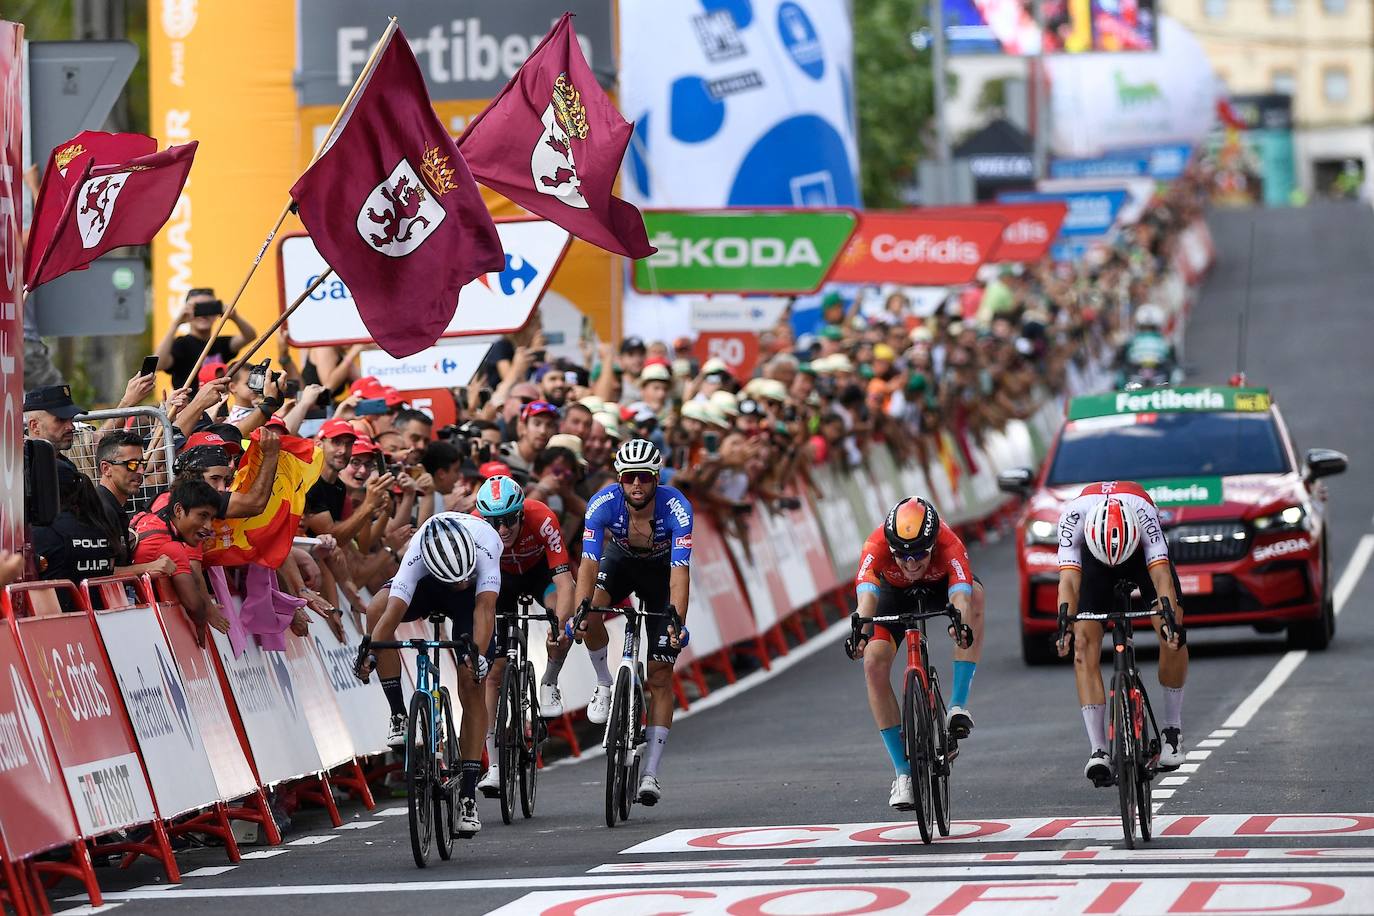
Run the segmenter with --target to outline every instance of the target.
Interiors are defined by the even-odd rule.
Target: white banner
[[[150,822],[157,816],[137,754],[129,753],[86,763],[63,767],[63,775],[83,836],[97,836],[121,828]]]
[[[496,337],[483,337],[431,347],[405,358],[396,358],[381,350],[365,350],[360,357],[363,376],[374,376],[383,384],[392,386],[403,392],[437,388],[466,387],[481,364]]]
[[[692,328],[699,331],[760,331],[773,327],[782,316],[791,300],[784,297],[750,297],[726,295],[681,297],[688,303]]]
[[[318,657],[312,640],[287,633],[286,638],[287,649],[286,653],[297,695],[323,766],[328,770],[349,761],[355,756],[350,733],[337,704],[334,691]],[[318,615],[308,612],[312,618]]]
[[[496,223],[506,258],[506,268],[501,272],[487,274],[461,289],[458,308],[444,336],[494,335],[514,331],[526,323],[552,278],[570,242],[569,232],[545,220],[522,220]],[[287,321],[289,337],[296,346],[368,342],[372,340],[354,304],[350,289],[335,275],[318,287]],[[307,234],[285,235],[279,246],[283,310],[298,298],[328,266]]]
[[[375,679],[369,685],[359,681],[353,673],[357,648],[361,641],[361,634],[353,622],[351,613],[345,612],[343,622],[347,642],[341,644],[335,637],[324,620],[312,613],[310,624],[310,638],[322,663],[324,672],[350,736],[355,753],[365,756],[386,752],[390,710],[387,702]]]
[[[221,799],[189,695],[152,607],[144,607],[97,613],[95,618],[144,759],[161,817],[170,818],[208,806]]]

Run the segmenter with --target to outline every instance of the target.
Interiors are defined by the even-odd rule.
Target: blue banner
[[[1099,157],[1075,159],[1053,159],[1049,165],[1050,177],[1056,179],[1151,178],[1160,181],[1172,181],[1181,176],[1191,157],[1192,147],[1188,144],[1164,144],[1154,146],[1110,151]]]
[[[1129,193],[1123,189],[1108,190],[1078,191],[1056,193],[1041,193],[1019,192],[998,195],[999,203],[1032,203],[1063,202],[1067,204],[1068,210],[1056,240],[1062,241],[1075,238],[1103,236],[1110,231]]]

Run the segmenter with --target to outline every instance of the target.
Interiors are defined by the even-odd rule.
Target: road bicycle
[[[1141,838],[1148,843],[1152,836],[1152,781],[1159,770],[1161,737],[1146,690],[1136,663],[1132,621],[1157,616],[1162,617],[1164,638],[1169,639],[1174,632],[1179,633],[1181,644],[1186,642],[1186,632],[1176,621],[1169,598],[1160,596],[1156,607],[1139,611],[1131,610],[1131,594],[1138,587],[1130,580],[1119,580],[1114,589],[1116,608],[1108,613],[1087,613],[1080,611],[1071,621],[1111,622],[1114,668],[1109,697],[1109,716],[1106,724],[1112,775],[1109,780],[1096,783],[1100,788],[1116,784],[1125,846],[1134,850],[1137,822]],[[1059,641],[1070,631],[1067,604],[1061,604],[1059,611]]]
[[[504,627],[505,656],[507,661],[499,688],[495,733],[500,778],[499,794],[503,823],[510,825],[514,819],[517,780],[519,784],[520,811],[526,819],[533,816],[536,801],[539,749],[547,733],[538,709],[538,688],[533,664],[528,658],[528,623],[532,620],[546,620],[555,633],[558,629],[557,616],[550,610],[538,615],[529,613],[535,601],[531,595],[519,595],[519,612],[497,615],[496,625],[500,633]]]
[[[858,658],[859,647],[871,638],[873,624],[898,625],[904,629],[907,654],[904,682],[901,729],[915,800],[918,827],[923,843],[932,843],[934,828],[947,837],[950,830],[949,778],[952,764],[958,753],[958,743],[948,732],[946,721],[947,709],[940,687],[938,674],[929,657],[925,621],[937,617],[948,617],[956,644],[965,649],[972,645],[973,634],[956,607],[950,604],[930,609],[939,600],[933,591],[911,588],[905,595],[914,605],[912,610],[866,618],[855,612],[851,615],[851,633],[845,644],[846,654],[852,659]]]
[[[357,667],[361,667],[370,652],[379,649],[410,649],[416,651],[416,688],[411,698],[407,722],[404,766],[411,847],[417,867],[428,867],[432,839],[442,860],[450,860],[457,831],[456,795],[461,769],[457,732],[454,723],[452,700],[448,688],[441,684],[441,651],[448,649],[456,653],[460,667],[465,660],[470,662],[474,671],[478,670],[480,651],[467,632],[452,640],[443,639],[443,624],[448,617],[441,613],[429,617],[434,626],[434,639],[414,638],[402,641],[373,641],[365,634],[358,649]]]
[[[623,614],[626,622],[622,654],[614,682],[611,707],[602,743],[606,753],[605,824],[613,829],[617,822],[628,820],[637,792],[640,762],[646,741],[647,707],[645,698],[643,666],[639,659],[641,630],[647,618],[653,616],[668,617],[674,630],[681,630],[681,619],[671,604],[664,612],[648,612],[643,601],[639,599],[634,608],[593,607],[586,601],[576,613],[571,623],[572,632],[577,632],[588,613]]]

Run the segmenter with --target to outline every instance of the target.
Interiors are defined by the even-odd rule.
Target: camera
[[[252,366],[249,372],[247,383],[250,390],[260,395],[263,393],[271,360],[265,358],[262,363]]]
[[[197,318],[218,316],[224,313],[223,303],[217,299],[212,300],[203,300],[195,303],[193,307],[193,317]]]

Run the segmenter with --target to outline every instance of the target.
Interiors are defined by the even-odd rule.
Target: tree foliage
[[[902,206],[901,189],[912,182],[917,164],[924,152],[933,106],[933,80],[929,50],[917,52],[910,37],[926,25],[923,0],[853,0],[855,83],[862,198],[870,209]]]

